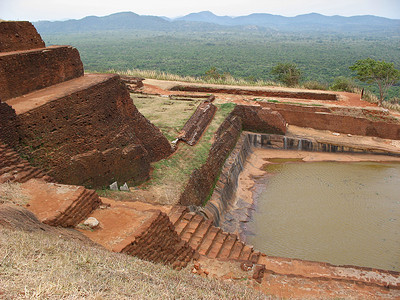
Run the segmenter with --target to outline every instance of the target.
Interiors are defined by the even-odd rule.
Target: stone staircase
[[[0,183],[9,182],[24,183],[31,179],[41,179],[45,181],[49,182],[53,181],[51,177],[47,175],[44,171],[30,165],[28,161],[21,158],[18,153],[9,146],[0,142]]]
[[[265,272],[279,276],[283,276],[284,280],[295,278],[312,282],[324,282],[328,281],[347,282],[370,286],[370,285],[399,290],[400,288],[400,278],[398,272],[389,271],[353,266],[336,266],[328,263],[308,261],[296,259],[269,256],[253,249],[253,247],[240,241],[237,235],[222,231],[219,227],[213,226],[211,220],[207,220],[202,216],[189,211],[187,207],[179,206],[174,206],[169,213],[170,220],[174,224],[176,232],[182,240],[187,242],[191,247],[199,253],[200,257],[205,257],[212,260],[239,262],[248,266],[257,265],[268,270]]]
[[[261,253],[254,250],[252,246],[247,245],[238,239],[238,235],[225,232],[220,228],[212,225],[212,220],[207,220],[202,216],[189,211],[186,207],[176,206],[171,209],[169,216],[171,221],[174,225],[175,229],[179,236],[201,255],[205,256],[212,259],[216,258],[221,259],[228,259],[244,261],[250,261],[255,264],[258,264]]]

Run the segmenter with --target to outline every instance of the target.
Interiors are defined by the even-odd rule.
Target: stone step
[[[114,252],[121,252],[147,260],[159,263],[170,264],[173,268],[180,269],[186,266],[191,259],[195,256],[195,252],[187,243],[179,237],[166,213],[159,210],[155,207],[148,209],[151,205],[138,202],[125,202],[102,198],[103,203],[107,204],[107,208],[94,210],[90,216],[96,218],[101,224],[93,230],[87,230],[80,228],[77,229],[97,243]]]
[[[250,256],[251,255],[253,251],[253,247],[252,247],[248,245],[244,245],[244,246],[239,256],[239,260],[249,260]]]
[[[184,215],[185,214],[189,211],[187,207],[185,206],[174,206],[171,210],[169,214],[169,218],[170,218],[172,224],[176,225],[181,219]]]
[[[194,217],[195,215],[194,213],[188,212],[189,213],[185,213],[181,219],[181,221],[175,227],[175,229],[178,234],[178,235],[182,235],[181,234],[185,228],[190,222]]]
[[[232,248],[231,253],[230,253],[228,258],[236,260],[238,260],[240,256],[242,250],[244,246],[244,243],[238,240],[236,240],[235,243]]]
[[[210,220],[206,220],[200,224],[196,231],[191,237],[189,241],[188,241],[190,246],[194,249],[197,250],[207,234],[209,230],[212,226],[212,221]]]
[[[206,254],[208,258],[216,258],[222,247],[228,235],[229,234],[225,233],[221,230],[215,238],[212,243],[209,249]]]
[[[22,114],[50,102],[64,98],[76,93],[82,92],[94,86],[107,82],[107,81],[118,75],[110,74],[87,74],[81,77],[73,79],[31,92],[23,96],[10,99],[5,102],[15,110],[17,115]]]
[[[255,251],[250,255],[249,260],[255,264],[257,264],[259,260],[259,258],[261,253],[257,251]]]
[[[233,234],[229,234],[226,239],[219,252],[217,256],[219,258],[228,258],[231,252],[233,247],[237,240],[238,240],[237,235]]]
[[[83,76],[84,72],[83,67],[78,50],[70,46],[51,46],[51,47],[29,50],[25,50],[0,53],[0,98],[4,101],[12,98],[19,97],[44,88]]]
[[[0,183],[7,182],[13,182],[24,183],[31,179],[41,179],[45,181],[50,182],[54,180],[43,171],[30,165],[29,162],[19,156],[18,153],[8,146],[0,143]]]
[[[189,241],[192,236],[196,231],[199,226],[201,225],[204,220],[204,217],[199,215],[195,215],[189,223],[188,226],[186,226],[180,235],[183,240],[188,241]]]
[[[212,245],[213,241],[217,235],[221,230],[222,229],[212,226],[204,237],[202,242],[198,248],[198,250],[199,254],[204,255],[206,255],[207,254],[210,247]]]

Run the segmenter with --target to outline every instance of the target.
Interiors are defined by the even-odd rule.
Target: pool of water
[[[267,177],[265,185],[255,199],[257,208],[249,225],[254,235],[247,236],[247,242],[268,255],[327,262],[338,265],[353,265],[400,271],[400,163],[377,163],[373,162],[351,163],[322,162],[308,163],[291,163],[275,163],[265,169],[271,174]]]

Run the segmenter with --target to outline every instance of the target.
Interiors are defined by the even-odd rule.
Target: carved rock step
[[[38,107],[52,101],[57,100],[70,95],[77,92],[84,91],[90,87],[103,83],[118,75],[112,74],[87,74],[83,76],[47,87],[30,93],[23,96],[10,99],[5,102],[9,105],[15,110],[17,115],[22,114]]]
[[[28,182],[21,184],[22,193],[27,197],[28,201],[27,208],[37,216],[40,221],[49,225],[56,226],[69,227],[74,226],[85,219],[89,214],[101,204],[101,201],[95,191],[89,190],[83,187],[48,183],[41,180],[31,179]]]
[[[15,182],[22,183],[26,182],[31,179],[41,179],[48,182],[53,181],[51,177],[47,175],[44,171],[30,165],[29,162],[21,158],[18,153],[8,146],[0,143],[0,183],[8,182]]]
[[[209,258],[217,258],[239,260],[250,260],[257,264],[260,254],[259,252],[255,252],[251,246],[245,245],[238,239],[237,235],[223,232],[220,228],[213,226],[211,220],[207,220],[203,217],[192,212],[189,212],[187,208],[180,206],[176,206],[171,209],[169,216],[173,224],[174,224],[177,234],[201,255],[207,256]]]
[[[195,251],[190,247],[186,241],[182,240],[176,232],[174,227],[166,213],[156,209],[149,209],[150,204],[145,204],[138,202],[129,202],[115,201],[103,198],[103,203],[107,204],[107,208],[94,210],[90,216],[95,218],[101,223],[95,230],[91,231],[80,229],[79,230],[95,242],[114,252],[121,252],[158,263],[170,264],[175,268],[180,269],[186,266],[196,255]]]

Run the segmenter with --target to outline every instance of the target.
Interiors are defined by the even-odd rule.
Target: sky
[[[400,19],[400,0],[280,0],[200,0],[110,0],[0,0],[0,19],[9,20],[29,20],[27,21],[78,19],[92,15],[103,16],[118,12],[129,11],[142,15],[166,16],[172,18],[185,15],[190,13],[208,10],[217,15],[239,16],[254,13],[267,13],[288,16],[293,16],[315,12],[330,16],[335,15],[349,16],[360,15],[373,15],[396,19]]]

